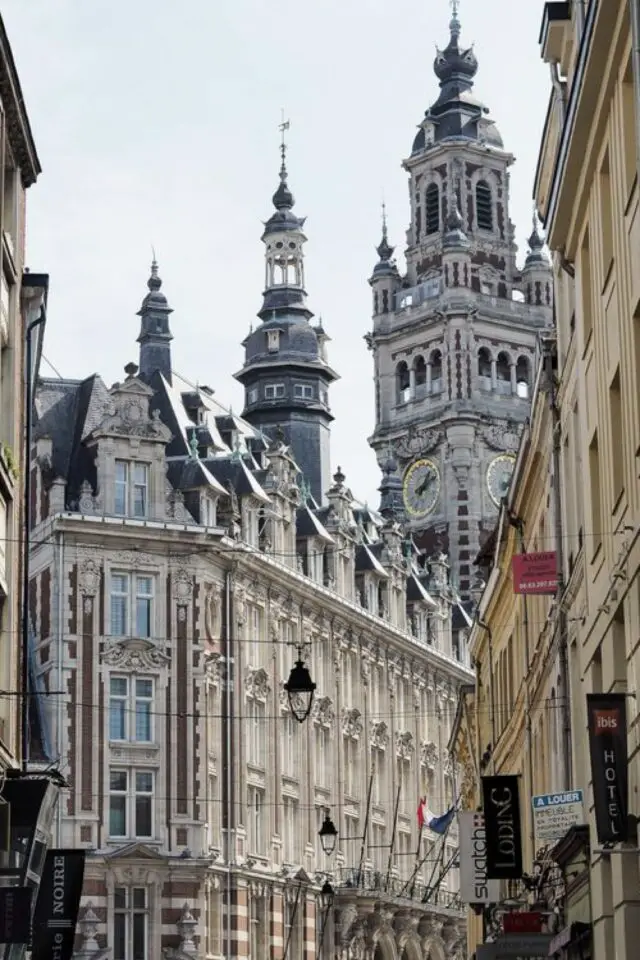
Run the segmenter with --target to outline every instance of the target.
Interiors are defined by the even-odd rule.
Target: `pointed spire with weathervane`
[[[148,291],[137,314],[141,319],[140,333],[138,339],[140,350],[139,376],[144,380],[148,380],[156,371],[160,372],[170,384],[172,380],[172,371],[170,341],[173,339],[169,324],[169,316],[173,312],[162,290],[162,281],[159,275],[155,251],[153,252],[150,276],[147,282]]]

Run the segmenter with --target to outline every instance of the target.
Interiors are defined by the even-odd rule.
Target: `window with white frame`
[[[282,734],[281,738],[282,754],[282,773],[286,776],[298,778],[300,774],[299,761],[300,726],[291,713],[286,713],[282,718]]]
[[[111,676],[109,686],[110,693],[109,704],[109,740],[116,741],[151,742],[153,738],[152,719],[153,695],[153,680],[145,678]]]
[[[373,780],[372,786],[373,800],[374,804],[381,806],[386,805],[387,798],[386,793],[386,751],[372,746],[371,751],[371,760]]]
[[[272,330],[267,330],[267,344],[269,352],[278,352],[280,345],[280,330],[276,329]]]
[[[245,665],[250,665],[256,667],[261,664],[264,647],[263,640],[263,624],[264,620],[262,608],[254,604],[249,603],[246,607],[246,616],[245,620],[246,626],[245,649]]]
[[[154,581],[152,576],[123,573],[112,573],[111,578],[110,611],[111,615],[111,636],[148,638],[152,637],[152,622],[154,591]]]
[[[113,838],[153,838],[154,771],[125,769],[111,769],[109,773],[109,835]]]
[[[411,785],[411,762],[409,758],[397,757],[397,783],[400,789],[400,800],[399,809],[401,813],[409,814],[413,793]]]
[[[222,956],[223,951],[222,938],[222,919],[223,915],[222,898],[222,893],[218,890],[212,889],[209,892],[208,905],[208,920],[206,932],[207,950],[207,956]]]
[[[149,953],[149,907],[148,890],[144,887],[115,887],[114,894],[113,935],[113,960],[147,960]]]
[[[359,742],[349,737],[343,737],[344,751],[344,784],[345,794],[349,797],[358,799],[359,795],[360,784],[359,783]]]
[[[267,926],[266,903],[265,898],[254,895],[252,895],[250,901],[250,928],[249,932],[250,940],[250,960],[261,960],[266,956],[267,942]]]
[[[264,792],[262,788],[251,785],[248,788],[248,844],[249,852],[259,855],[264,855],[265,851],[265,825],[264,821],[265,815]]]
[[[315,728],[315,768],[316,784],[325,787],[330,785],[330,729],[318,723]]]
[[[294,397],[298,399],[305,399],[312,400],[314,397],[314,390],[312,385],[308,384],[298,384],[294,384]]]
[[[397,851],[396,862],[401,877],[406,877],[411,873],[415,863],[415,850],[412,850],[411,833],[403,830],[399,830],[397,836]]]
[[[250,405],[256,403],[258,400],[258,387],[252,387],[247,392],[247,403]]]
[[[209,496],[204,495],[201,499],[201,524],[207,527],[212,527],[216,526],[217,518],[217,511],[215,499]]]
[[[287,955],[292,958],[298,958],[302,956],[302,940],[301,933],[305,907],[301,906],[302,898],[296,898],[294,901],[285,903],[284,915],[284,942],[289,944]]]
[[[381,873],[386,871],[388,866],[388,858],[389,852],[386,846],[386,833],[385,824],[373,821],[371,827],[371,836],[369,852],[369,857],[372,861],[376,870]]]
[[[266,706],[264,702],[250,697],[246,702],[246,726],[247,762],[257,767],[264,768],[266,761]]]
[[[285,396],[285,384],[266,384],[264,390],[265,399],[279,399]]]
[[[298,803],[297,799],[284,795],[281,809],[282,821],[283,861],[292,864],[297,864],[299,859],[298,816]]]
[[[144,518],[148,516],[149,496],[149,465],[145,463],[122,460],[115,460],[115,482],[114,513],[119,516],[130,516],[136,518]]]

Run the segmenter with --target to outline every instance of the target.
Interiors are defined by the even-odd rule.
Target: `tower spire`
[[[282,108],[281,115],[282,119],[279,125],[279,129],[281,133],[281,143],[280,147],[281,159],[280,176],[281,182],[285,182],[287,177],[286,162],[286,156],[287,146],[285,134],[290,128],[290,120],[285,120],[285,112]]]
[[[147,282],[148,291],[137,314],[141,319],[141,326],[138,341],[140,345],[140,376],[144,379],[148,379],[158,370],[170,384],[172,379],[170,342],[173,338],[169,327],[169,316],[173,311],[161,289],[162,285],[154,249],[152,247],[152,260],[149,278]]]
[[[388,239],[388,233],[386,207],[384,199],[382,202],[382,238],[378,247],[376,248],[381,262],[388,262],[393,254],[395,248],[390,245]]]
[[[449,24],[450,28],[451,38],[456,40],[459,38],[461,30],[461,25],[458,17],[459,5],[459,0],[450,0],[450,4],[452,12],[452,16]]]

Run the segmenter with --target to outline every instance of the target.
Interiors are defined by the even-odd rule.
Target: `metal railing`
[[[462,912],[464,908],[459,893],[447,890],[440,885],[430,887],[418,878],[406,880],[393,876],[387,877],[386,873],[371,869],[360,870],[350,867],[337,869],[335,876],[336,892],[356,890],[368,894],[378,894],[382,897],[409,900],[415,903],[422,903]]]

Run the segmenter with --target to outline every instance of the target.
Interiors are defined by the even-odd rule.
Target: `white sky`
[[[263,277],[261,225],[268,218],[277,181],[280,110],[290,118],[288,167],[298,215],[307,215],[306,277],[310,305],[331,337],[330,362],[343,377],[330,391],[334,415],[332,466],[341,465],[356,496],[378,503],[379,470],[365,440],[373,428],[372,361],[362,338],[370,326],[370,275],[380,234],[380,201],[386,198],[391,239],[402,253],[409,214],[407,180],[400,163],[409,153],[417,125],[438,92],[432,68],[436,44],[447,45],[450,10],[447,0],[281,0],[277,5],[257,0],[2,0],[3,13],[44,173],[28,194],[27,265],[52,277],[44,354],[65,377],[83,377],[98,370],[109,383],[122,377],[124,364],[138,358],[138,317],[154,244],[172,314],[174,368],[185,376],[214,387],[218,399],[240,413],[243,393],[231,376],[243,363],[241,343],[260,306]],[[531,224],[533,175],[549,92],[548,72],[539,59],[538,34],[544,4],[539,0],[461,0],[462,43],[474,43],[480,65],[475,90],[489,108],[517,161],[512,170],[511,210],[522,255]]]

